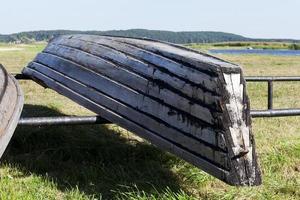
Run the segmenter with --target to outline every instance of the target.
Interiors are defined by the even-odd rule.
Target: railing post
[[[274,109],[273,108],[273,82],[272,80],[268,80],[268,110]]]

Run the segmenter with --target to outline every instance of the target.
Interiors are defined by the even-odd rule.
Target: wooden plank
[[[122,83],[130,85],[130,87],[139,87],[144,86],[144,88],[136,88],[153,96],[156,98],[160,98],[166,101],[172,101],[177,100],[176,103],[170,102],[171,105],[184,109],[188,108],[193,111],[199,109],[194,113],[205,112],[205,109],[217,109],[217,101],[218,97],[211,94],[204,95],[204,92],[201,93],[202,95],[196,93],[200,101],[195,100],[195,92],[192,92],[188,95],[182,93],[183,82],[180,88],[175,88],[167,83],[162,83],[155,78],[153,78],[153,70],[149,71],[145,65],[135,67],[139,69],[143,67],[149,72],[147,75],[138,73],[131,69],[135,62],[127,62],[130,58],[124,54],[117,52],[108,52],[109,50],[105,49],[101,49],[101,46],[97,47],[93,46],[84,48],[84,42],[79,41],[82,48],[70,46],[58,45],[60,46],[49,45],[44,51],[44,52],[60,56],[96,71],[110,77],[115,77]],[[108,66],[110,70],[104,70],[102,69]],[[110,54],[107,57],[103,56],[104,53]],[[194,91],[192,87],[190,91]],[[163,98],[166,96],[171,98]],[[182,103],[181,105],[177,105],[178,103]],[[117,59],[122,57],[124,59]],[[163,77],[164,79],[169,77]],[[134,84],[138,82],[140,84]],[[185,99],[187,100],[180,100]]]
[[[261,183],[260,171],[258,166],[254,140],[251,128],[251,121],[247,94],[241,68],[235,65],[214,57],[171,44],[148,40],[113,37],[75,35],[73,36],[63,36],[51,41],[47,48],[30,64],[24,69],[23,73],[30,76],[41,84],[45,85],[66,96],[115,123],[143,137],[161,148],[169,151],[224,181],[233,185],[257,185]]]
[[[54,56],[48,55],[45,58],[42,54],[43,58],[37,57],[38,61],[42,64],[47,65],[52,68],[61,73],[67,74],[68,76],[73,78],[87,85],[87,86],[95,88],[102,92],[138,109],[169,124],[173,124],[177,128],[187,132],[192,128],[197,130],[197,128],[200,135],[202,128],[210,128],[213,118],[209,118],[209,113],[205,114],[207,115],[206,122],[202,121],[201,116],[206,117],[200,112],[198,118],[189,120],[189,115],[179,111],[175,107],[172,111],[167,105],[143,95],[134,90],[123,85],[119,82],[117,82],[106,77],[84,68],[81,68],[81,66],[63,59]],[[173,113],[170,115],[170,109]],[[202,126],[200,125],[205,124]]]
[[[83,83],[73,79],[71,76],[65,77],[65,74],[59,73],[57,71],[53,70],[41,65],[42,64],[33,63],[33,66],[29,69],[35,70],[38,68],[38,72],[45,74],[54,80],[63,84],[69,88],[71,88],[78,93],[85,96],[94,101],[99,102],[103,105],[109,108],[113,111],[121,115],[127,115],[130,120],[143,125],[154,132],[156,130],[161,130],[160,135],[170,138],[173,141],[179,143],[189,149],[213,161],[216,160],[220,161],[221,164],[225,163],[223,150],[219,146],[219,151],[211,148],[212,145],[217,146],[216,141],[205,141],[204,138],[202,140],[198,140],[190,134],[186,133],[186,135],[179,131],[169,126],[167,126],[163,123],[158,122],[150,116],[145,115],[139,112],[135,109],[125,105],[117,100],[110,97],[103,93],[98,90],[92,92],[90,91],[94,89],[87,89],[88,87]],[[220,159],[216,158],[220,157]]]
[[[82,51],[109,61],[114,62],[120,67],[124,67],[128,70],[142,76],[147,78],[148,80],[152,80],[161,88],[166,88],[175,90],[178,93],[182,93],[187,96],[193,99],[193,101],[198,100],[203,103],[207,105],[211,105],[218,108],[218,105],[216,99],[219,97],[207,91],[206,92],[207,88],[203,89],[201,87],[192,85],[188,82],[177,77],[177,74],[171,73],[167,73],[166,68],[159,68],[148,62],[140,60],[134,58],[135,55],[132,53],[130,54],[123,49],[117,47],[121,45],[116,44],[108,46],[109,43],[107,42],[103,44],[98,40],[96,44],[86,40],[76,39],[78,40],[72,39],[66,40],[54,40],[52,44],[58,44],[59,48],[53,45],[49,45],[45,50],[45,52],[52,51],[62,51],[62,46],[64,46]]]
[[[137,133],[142,137],[146,139],[154,144],[158,147],[162,149],[178,155],[183,158],[189,162],[194,164],[197,166],[201,165],[201,169],[217,177],[222,180],[227,181],[226,179],[228,176],[228,171],[225,170],[211,163],[206,160],[187,151],[160,137],[154,133],[137,124],[133,122],[103,106],[82,95],[77,93],[71,89],[52,79],[41,73],[36,71],[29,68],[27,68],[24,70],[26,74],[36,77],[39,77],[39,81],[43,81],[43,84],[47,85],[52,88],[59,93],[69,98],[91,110],[92,110],[109,120],[114,122],[119,125],[126,128],[130,131]]]
[[[70,49],[63,47],[57,47],[60,49],[58,50],[55,48],[51,50],[47,49],[46,53],[49,53],[53,55],[64,55],[62,57],[84,67],[111,79],[119,82],[124,85],[136,90],[144,95],[158,99],[182,111],[186,112],[190,111],[190,114],[196,117],[200,118],[199,113],[203,113],[203,119],[207,118],[210,114],[210,107],[200,105],[194,101],[191,101],[182,96],[181,96],[174,92],[157,85],[154,81],[150,81],[145,78],[119,67],[112,63],[103,60],[96,57],[77,50]],[[49,59],[46,57],[51,57],[51,55],[41,55],[39,61],[43,59]],[[111,70],[103,70],[108,67]],[[84,63],[80,62],[80,61],[84,60]],[[63,52],[58,51],[60,50]]]
[[[165,42],[156,41],[147,39],[141,41],[134,38],[123,38],[113,37],[118,41],[138,48],[155,53],[160,54],[165,57],[171,60],[175,60],[178,62],[183,63],[191,68],[194,68],[200,71],[214,73],[218,72],[222,68],[222,72],[233,72],[240,73],[240,68],[239,66],[229,62],[205,53],[201,52],[178,45],[172,44]]]
[[[23,95],[19,86],[17,82],[13,77],[9,75],[0,63],[0,157],[2,156],[13,134],[18,122],[23,106]]]
[[[63,58],[94,71],[111,79],[116,80],[121,83],[131,88],[140,92],[144,95],[158,99],[172,106],[176,109],[180,109],[181,111],[188,112],[192,115],[201,119],[201,117],[199,114],[203,113],[204,120],[210,115],[210,109],[214,109],[214,107],[205,105],[203,106],[198,104],[198,103],[179,95],[173,91],[163,88],[155,83],[128,71],[113,64],[88,54],[85,54],[84,52],[66,48],[64,47],[57,47],[50,50],[48,48],[44,51],[51,54],[57,56],[58,54]],[[51,55],[39,55],[38,61],[48,59],[45,57],[51,57]],[[79,61],[84,60],[84,63]]]
[[[164,72],[182,79],[191,84],[197,85],[199,87],[209,91],[218,92],[218,87],[216,87],[216,82],[215,77],[216,79],[217,74],[212,74],[214,75],[204,73],[188,67],[171,59],[165,58],[161,56],[145,50],[134,46],[130,46],[126,43],[121,43],[113,38],[105,37],[97,38],[97,36],[87,35],[81,35],[77,36],[74,36],[68,40],[75,39],[73,40],[95,43],[92,45],[100,45],[117,50],[118,51],[134,57],[139,61],[154,65],[156,69]],[[53,43],[65,44],[66,40],[62,38],[58,38],[56,42],[54,39]]]

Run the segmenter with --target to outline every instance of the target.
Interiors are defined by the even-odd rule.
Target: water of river
[[[262,49],[215,49],[208,51],[213,54],[233,54],[237,55],[246,54],[252,54],[265,55],[284,56],[300,56],[300,50],[284,50]]]

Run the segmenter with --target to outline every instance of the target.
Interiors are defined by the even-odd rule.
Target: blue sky
[[[79,30],[106,30],[119,29],[142,28],[160,30],[185,31],[221,31],[234,33],[256,38],[289,38],[300,39],[300,0],[250,0],[246,1],[240,0],[23,0],[1,0],[0,25],[0,33],[3,34],[34,30],[66,29]]]

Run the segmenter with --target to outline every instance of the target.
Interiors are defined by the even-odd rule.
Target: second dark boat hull
[[[8,74],[4,67],[0,63],[0,123],[1,121],[0,128],[0,157],[2,156],[13,134],[18,123],[18,121],[22,111],[24,101],[22,92],[19,86],[17,81],[12,76]]]

